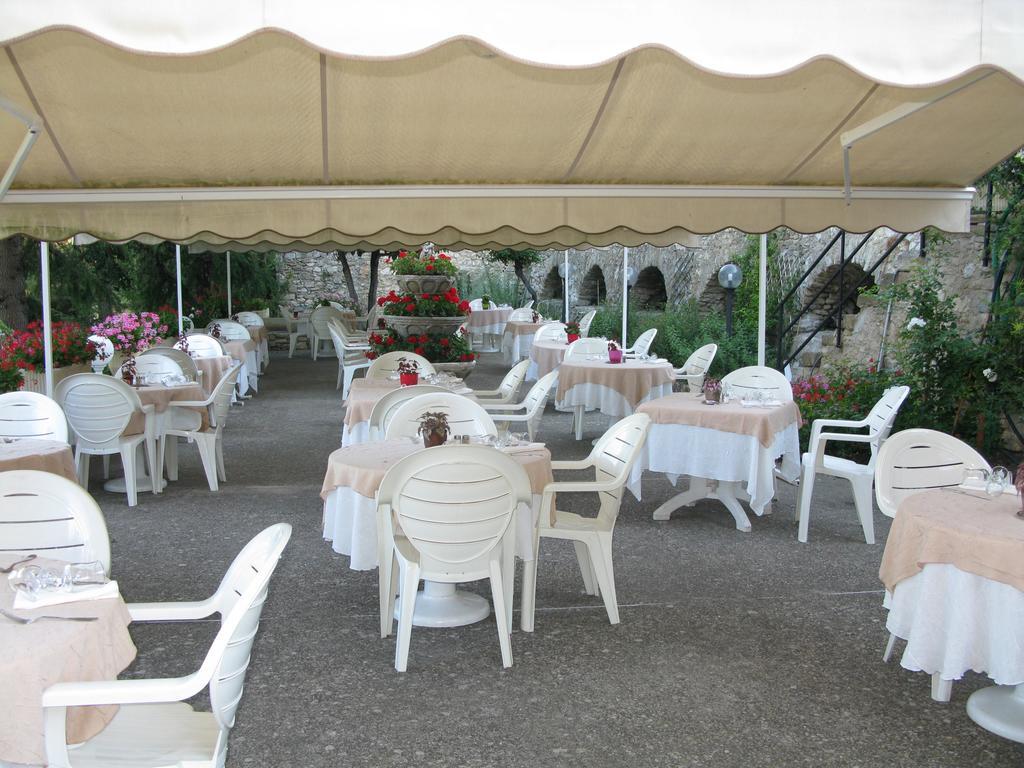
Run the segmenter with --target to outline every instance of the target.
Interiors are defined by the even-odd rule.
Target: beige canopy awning
[[[836,225],[852,232],[883,226],[909,232],[931,224],[950,231],[967,231],[972,181],[1024,143],[1024,9],[1012,0],[869,0],[858,4],[792,1],[596,3],[573,0],[481,5],[462,0],[429,4],[187,0],[139,7],[112,0],[39,0],[0,8],[0,168],[10,161],[0,212],[0,237],[20,233],[54,241],[82,232],[107,240],[138,238],[210,243],[319,241],[354,248],[411,246],[428,240],[446,248],[528,247],[687,242],[691,234],[733,227],[760,233],[782,226],[805,233]]]

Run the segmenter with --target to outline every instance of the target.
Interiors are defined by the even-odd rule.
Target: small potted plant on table
[[[623,358],[622,349],[616,340],[613,339],[608,341],[608,348],[609,362],[615,364],[621,363]]]
[[[486,310],[491,308],[491,299],[488,294],[484,294],[481,299],[481,303],[482,309]]]
[[[440,412],[425,412],[420,416],[418,432],[422,437],[425,448],[443,445],[446,441],[451,431],[447,420],[447,414]]]
[[[572,343],[580,338],[580,327],[578,322],[572,321],[565,323],[564,325],[567,338],[567,343]]]
[[[401,386],[413,386],[418,384],[419,370],[419,364],[414,360],[402,357],[398,359],[398,370]]]
[[[720,403],[722,389],[720,380],[713,378],[706,378],[703,385],[704,402],[707,404],[716,404]]]

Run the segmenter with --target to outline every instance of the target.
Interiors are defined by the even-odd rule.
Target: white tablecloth
[[[352,426],[343,424],[341,446],[344,447],[351,445],[365,443],[369,441],[369,421],[361,421]]]
[[[959,680],[967,669],[987,673],[997,684],[1012,685],[1024,683],[1024,593],[1012,586],[961,570],[951,564],[929,563],[921,572],[900,581],[891,595],[886,594],[885,605],[889,610],[886,628],[907,642],[900,664],[906,669],[940,675],[943,680]]]
[[[333,550],[350,557],[350,568],[356,570],[370,570],[378,567],[377,530],[377,504],[375,499],[365,497],[347,487],[339,487],[330,492],[324,504],[323,523],[323,535],[326,540],[331,541]],[[533,560],[533,536],[540,508],[541,496],[535,493],[530,508],[520,505],[514,520],[516,540],[515,554],[523,560]]]
[[[628,400],[619,392],[613,388],[595,384],[578,384],[567,392],[564,399],[556,403],[556,409],[564,411],[571,410],[577,406],[583,406],[586,411],[598,410],[604,414],[616,418],[621,418],[632,414],[634,410]],[[645,402],[668,395],[672,393],[672,383],[654,386],[640,402]]]
[[[501,350],[506,364],[513,365],[520,360],[528,357],[534,338],[534,334],[526,334],[516,335],[505,332],[502,338]]]
[[[641,477],[644,470],[666,473],[674,484],[681,475],[693,476],[722,481],[742,482],[750,499],[750,507],[760,516],[774,495],[774,471],[776,458],[783,458],[781,472],[786,479],[796,480],[800,471],[799,427],[793,423],[777,434],[771,448],[766,448],[753,436],[677,424],[652,424],[647,440],[633,467],[628,487],[637,499],[641,498]]]

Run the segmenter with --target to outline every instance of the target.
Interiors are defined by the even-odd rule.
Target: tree
[[[536,305],[539,299],[536,291],[530,283],[527,272],[529,268],[541,262],[543,258],[538,251],[531,249],[522,250],[503,249],[493,251],[486,257],[488,261],[505,265],[512,265],[516,275]]]
[[[339,250],[336,255],[338,260],[341,264],[344,277],[349,297],[355,306],[359,306],[359,300],[350,263],[348,259],[349,254]],[[358,251],[354,255],[359,256]]]
[[[23,235],[0,240],[0,322],[16,328],[23,328],[27,323],[25,296],[25,276],[23,266],[23,254],[28,247],[29,241]]]

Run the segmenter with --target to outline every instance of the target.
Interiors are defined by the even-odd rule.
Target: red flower
[[[439,340],[440,347],[447,348],[450,346],[450,342],[448,338],[443,338]]]
[[[377,353],[372,351],[369,351],[365,353],[365,355],[368,359],[373,360],[377,358]]]
[[[445,260],[450,260],[450,256],[444,253],[438,254],[438,258]]]
[[[426,293],[423,293],[421,297],[424,300],[430,300],[431,298],[430,294]]]
[[[468,301],[463,300],[459,303],[458,308],[462,312],[467,312],[471,309]]]
[[[409,312],[414,312],[417,306],[413,303],[409,303],[405,305],[405,310]]]
[[[418,346],[414,348],[414,353],[420,355],[424,355],[424,348],[420,346]]]
[[[428,263],[425,267],[426,271],[434,271],[435,267],[431,264]]]
[[[388,336],[385,340],[385,344],[390,346],[395,344],[395,338],[392,336]]]
[[[383,297],[379,298],[378,298],[377,302],[378,306],[382,306],[386,303],[386,299]]]
[[[439,295],[434,295],[433,298],[434,301],[440,301],[442,297]]]

